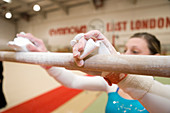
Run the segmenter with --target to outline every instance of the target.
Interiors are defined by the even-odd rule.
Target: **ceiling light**
[[[3,0],[4,2],[11,3],[13,1],[11,0]]]
[[[5,15],[5,16],[7,19],[11,19],[12,17],[12,13],[11,12],[7,12]]]
[[[33,6],[33,10],[36,11],[40,11],[41,8],[40,7],[38,4],[36,4]]]

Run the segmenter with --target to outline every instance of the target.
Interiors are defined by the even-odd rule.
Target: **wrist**
[[[142,98],[148,91],[149,93],[149,91],[152,86],[154,82],[154,80],[152,76],[148,76],[136,75],[128,75],[127,77],[120,82],[118,84],[119,88],[121,88],[124,92],[128,93],[131,97],[137,100]]]
[[[117,83],[121,82],[124,78],[126,78],[128,74],[121,73],[119,76],[119,81],[118,79]]]
[[[112,84],[117,84],[127,77],[127,74],[122,73],[108,72],[103,72],[102,74],[104,78],[108,83],[111,87]]]

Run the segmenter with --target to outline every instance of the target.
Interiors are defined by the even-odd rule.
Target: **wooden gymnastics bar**
[[[11,52],[4,51],[0,52],[0,61],[6,61],[22,63],[34,64],[49,65],[53,66],[64,67],[71,70],[90,71],[97,71],[102,72],[100,71],[116,72],[127,73],[131,74],[148,75],[166,77],[170,77],[170,56],[162,56],[142,55],[96,55],[89,58],[85,60],[85,64],[83,67],[79,67],[75,64],[72,53],[58,53],[50,52],[52,53],[42,52]]]

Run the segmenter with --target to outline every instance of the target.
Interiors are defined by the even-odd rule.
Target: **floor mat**
[[[82,92],[82,90],[78,90],[67,88],[63,86],[59,87],[46,93],[32,99],[18,105],[4,111],[1,113],[49,113],[56,109],[69,100],[81,92]]]

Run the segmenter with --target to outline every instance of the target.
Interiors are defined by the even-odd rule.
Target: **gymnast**
[[[64,68],[47,66],[42,66],[52,77],[63,85],[70,88],[81,89],[85,90],[98,91],[104,91],[108,93],[108,100],[105,111],[107,113],[115,112],[118,113],[126,112],[127,113],[136,113],[141,112],[146,113],[150,112],[151,113],[170,113],[170,86],[162,84],[154,80],[152,76],[146,76],[117,73],[103,72],[101,76],[96,76],[92,77],[86,76],[79,76]],[[83,53],[87,40],[91,40],[96,43],[101,42],[100,46],[106,51],[100,51],[100,54],[117,54],[116,50],[113,48],[105,36],[98,31],[94,30],[83,34],[79,34],[70,42],[73,47],[73,54],[76,62],[78,66],[83,66],[84,63],[83,58],[85,57],[80,58],[82,51]],[[128,41],[125,47],[125,54],[138,55],[160,55],[160,44],[156,37],[150,34],[146,33],[137,33],[132,36]],[[48,52],[42,40],[39,39],[28,33],[29,34],[17,34],[17,37],[23,37],[30,40],[34,45],[27,43],[29,44],[22,45],[20,41],[15,41],[9,45],[16,50],[22,51],[26,51],[26,50],[34,52]],[[87,56],[91,51],[84,55]]]

